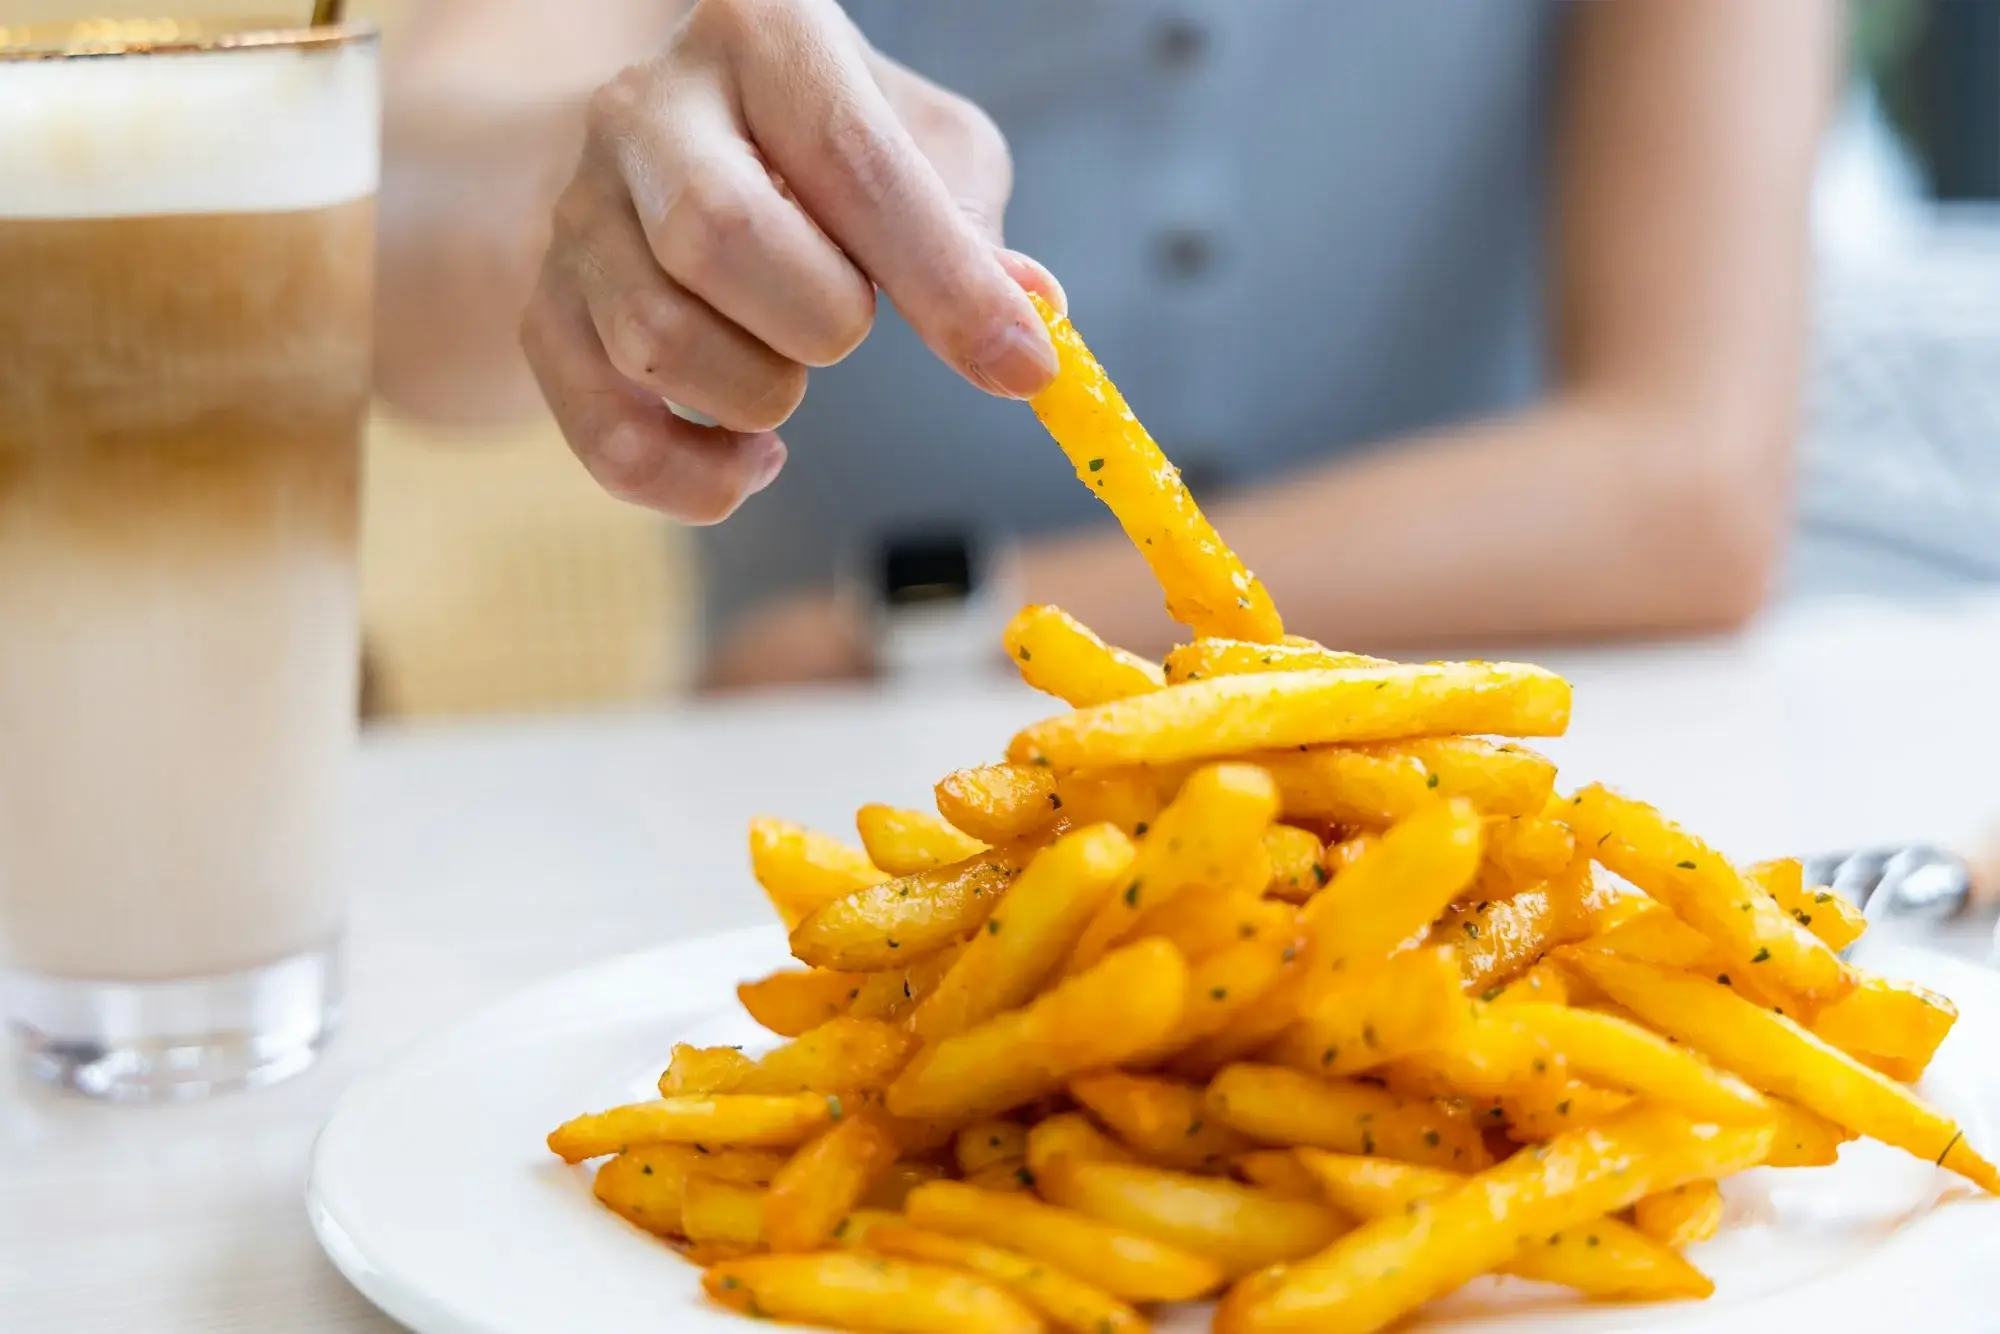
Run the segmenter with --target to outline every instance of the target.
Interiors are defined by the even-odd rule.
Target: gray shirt
[[[847,8],[878,48],[984,106],[1009,138],[1017,170],[1007,240],[1046,264],[1064,283],[1078,327],[1199,497],[1336,458],[1376,440],[1519,404],[1539,389],[1543,359],[1543,255],[1548,217],[1547,121],[1561,10],[1546,0],[847,0]],[[774,593],[828,582],[887,538],[944,523],[1002,537],[1110,521],[1024,405],[985,397],[936,361],[885,303],[874,333],[848,362],[815,374],[802,408],[783,432],[792,454],[779,481],[702,539],[711,627]]]

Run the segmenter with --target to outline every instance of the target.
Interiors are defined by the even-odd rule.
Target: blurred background
[[[1819,259],[1816,326],[1798,490],[1798,545],[1818,548],[1817,569],[1838,569],[1843,551],[1868,550],[1871,577],[1895,595],[1898,558],[1914,588],[1942,561],[1975,582],[2000,582],[2000,396],[2000,0],[1852,0],[1848,91],[1825,146],[1814,220]],[[696,573],[687,537],[665,521],[602,496],[545,422],[491,436],[436,438],[378,411],[370,433],[364,551],[364,596],[371,719],[443,717],[569,710],[669,698],[688,688],[699,653]],[[5,20],[159,14],[160,0],[0,0]],[[350,9],[383,25],[392,42],[409,0],[359,0]],[[241,0],[179,0],[176,14],[240,13]]]

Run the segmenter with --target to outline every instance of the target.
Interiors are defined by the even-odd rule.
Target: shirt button
[[[1216,247],[1214,239],[1206,229],[1190,226],[1168,227],[1155,240],[1155,260],[1162,274],[1172,280],[1184,282],[1197,280],[1207,274],[1214,264]]]
[[[1155,30],[1153,41],[1153,55],[1158,64],[1169,70],[1183,70],[1197,62],[1206,51],[1210,34],[1205,26],[1187,16],[1177,16],[1163,21]]]

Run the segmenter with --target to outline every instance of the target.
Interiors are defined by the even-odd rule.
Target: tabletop
[[[317,1069],[279,1087],[177,1108],[103,1107],[25,1087],[13,1072],[0,1073],[0,1329],[10,1334],[215,1334],[243,1330],[376,1332],[395,1329],[346,1286],[315,1248],[301,1202],[312,1137],[349,1081],[481,1005],[554,972],[674,939],[765,920],[745,864],[744,821],[765,810],[833,830],[850,830],[853,807],[871,799],[921,806],[938,775],[995,757],[1014,726],[1051,711],[1050,702],[998,677],[919,690],[795,693],[681,711],[371,733],[359,751],[349,991],[344,1027]],[[1991,665],[2000,655],[2000,597],[1913,609],[1864,602],[1795,604],[1728,640],[1538,655],[1577,683],[1572,735],[1547,744],[1570,782],[1602,777],[1644,797],[1743,858],[1898,840],[1969,841],[2000,808],[2000,712]],[[1950,937],[1954,949],[1985,954],[1986,929],[1966,926]]]

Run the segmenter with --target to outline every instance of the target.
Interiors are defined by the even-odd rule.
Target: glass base
[[[341,998],[341,945],[337,942],[244,972],[179,981],[149,982],[95,982],[0,972],[0,1000],[28,1074],[33,1079],[99,1099],[133,1102],[188,1101],[220,1092],[272,1084],[308,1069],[337,1024]]]

